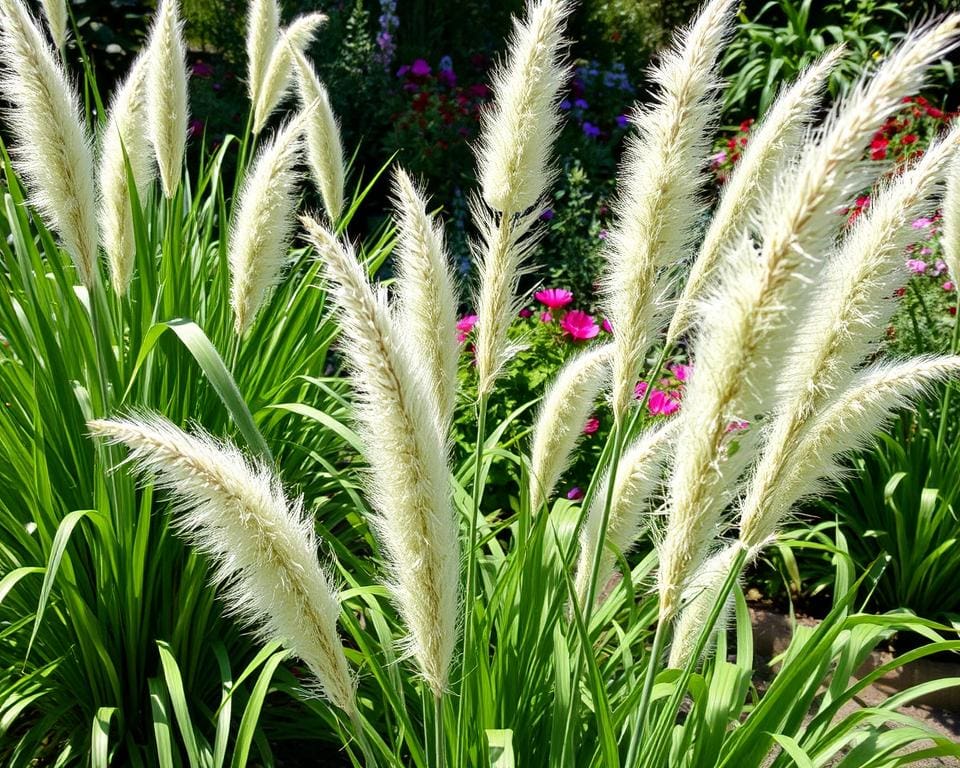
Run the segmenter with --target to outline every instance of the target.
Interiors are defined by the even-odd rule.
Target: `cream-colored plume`
[[[352,382],[357,394],[357,417],[370,473],[365,489],[376,514],[375,524],[389,564],[391,592],[409,632],[408,647],[436,698],[441,696],[448,685],[450,665],[457,642],[457,615],[459,572],[458,520],[452,504],[444,437],[438,433],[431,400],[403,351],[383,292],[375,293],[352,249],[339,242],[331,232],[307,216],[301,219],[319,254],[340,325],[343,352],[352,370]]]
[[[281,31],[279,38],[270,55],[254,109],[253,134],[260,134],[270,116],[287,94],[293,81],[293,58],[296,53],[301,53],[311,43],[319,28],[328,18],[322,13],[313,13],[298,17],[288,27]]]
[[[280,9],[278,0],[251,0],[248,7],[246,44],[247,62],[247,91],[251,106],[255,107],[260,97],[269,61],[279,37]]]
[[[249,328],[270,290],[278,283],[288,259],[288,248],[293,235],[297,176],[295,167],[302,144],[302,131],[310,113],[302,113],[278,131],[274,138],[260,150],[251,168],[245,175],[238,208],[232,223],[228,252],[231,277],[231,305],[234,312],[236,333],[240,336]]]
[[[411,370],[422,378],[422,387],[429,396],[436,413],[439,434],[446,441],[453,418],[456,400],[459,347],[456,340],[456,293],[445,244],[442,224],[427,213],[427,201],[402,169],[396,168],[393,190],[397,224],[397,241],[393,252],[396,268],[394,321],[401,344],[410,361]]]
[[[774,475],[761,464],[751,481],[741,507],[740,540],[750,549],[761,547],[773,536],[795,503],[801,498],[820,490],[823,479],[835,477],[842,472],[835,457],[865,445],[897,408],[903,407],[930,389],[934,383],[960,376],[960,356],[947,357],[919,358],[896,364],[876,364],[859,373],[845,390],[835,395],[811,418],[791,450],[789,462],[780,462],[779,472]]]
[[[943,259],[947,265],[950,278],[955,284],[960,285],[960,153],[952,163],[947,176],[946,189],[942,205],[942,223],[941,242],[943,250]]]
[[[158,415],[139,414],[131,417],[88,422],[91,433],[131,449],[130,459],[141,474],[156,475],[158,485],[169,490],[175,500],[174,525],[197,549],[210,557],[214,565],[213,578],[229,611],[256,627],[263,640],[279,640],[305,662],[328,699],[351,716],[356,714],[355,687],[336,627],[340,609],[338,594],[318,561],[313,520],[305,514],[301,501],[287,501],[280,482],[266,465],[252,462],[231,443],[221,443],[200,430],[192,436]]]
[[[186,55],[177,0],[161,0],[149,37],[147,59],[146,92],[147,131],[155,154],[164,196],[168,199],[173,197],[179,184],[182,171],[188,127],[188,111]]]
[[[12,107],[7,113],[10,132],[15,141],[14,156],[17,168],[25,179],[30,202],[61,239],[74,264],[81,282],[91,288],[97,279],[97,229],[92,156],[89,137],[82,120],[79,101],[56,54],[20,0],[0,0],[0,54],[6,70],[0,80],[0,89]]]
[[[612,349],[608,344],[584,352],[569,360],[557,375],[544,397],[534,426],[530,460],[530,510],[535,516],[540,510],[541,506],[548,502],[561,475],[569,465],[572,453],[582,435],[587,420],[594,408],[596,399],[607,379]]]
[[[554,175],[550,168],[552,147],[560,129],[558,105],[560,91],[566,80],[566,69],[563,63],[563,27],[572,7],[568,0],[537,0],[528,4],[525,21],[516,20],[505,65],[494,71],[492,87],[494,98],[492,110],[485,115],[477,151],[483,199],[493,209],[507,216],[525,211],[540,201]]]
[[[748,241],[731,251],[713,295],[703,311],[702,329],[693,351],[697,364],[687,390],[678,441],[679,449],[671,475],[668,525],[661,552],[659,579],[661,619],[670,619],[678,609],[681,589],[703,561],[720,526],[722,512],[748,455],[741,446],[733,465],[725,459],[729,422],[764,412],[776,390],[775,374],[791,348],[792,329],[801,323],[805,297],[819,267],[819,254],[828,252],[844,219],[836,213],[853,191],[869,185],[877,171],[861,161],[862,152],[886,117],[898,108],[902,96],[917,89],[927,65],[950,49],[957,33],[960,15],[954,15],[921,35],[910,37],[882,66],[874,78],[857,88],[829,119],[818,140],[809,142],[795,172],[783,174],[761,217],[763,242],[757,252]]]
[[[343,213],[344,204],[345,162],[339,127],[330,103],[327,90],[318,77],[312,65],[302,53],[294,51],[294,59],[297,75],[298,92],[301,105],[304,109],[311,104],[317,104],[305,126],[306,156],[313,180],[321,194],[329,221],[335,225]]]
[[[68,13],[66,0],[40,0],[43,12],[51,38],[57,49],[62,49],[66,42],[68,34]]]
[[[690,245],[701,206],[697,197],[707,177],[702,172],[710,141],[710,129],[718,111],[716,64],[732,20],[733,0],[712,0],[654,71],[653,79],[659,88],[658,101],[649,109],[636,111],[634,120],[639,133],[629,138],[619,178],[615,223],[608,240],[607,257],[608,265],[604,280],[604,311],[612,323],[616,354],[613,361],[612,401],[615,419],[621,423],[634,399],[634,388],[662,311],[658,297],[665,287],[657,282],[660,269],[679,260]]]
[[[661,470],[667,458],[675,431],[675,420],[643,433],[626,451],[618,464],[608,520],[603,537],[604,547],[598,571],[598,585],[604,585],[613,571],[616,560],[615,553],[626,553],[631,550],[644,530],[644,512],[649,509],[650,499],[661,480]],[[580,552],[575,578],[575,589],[581,608],[585,603],[590,587],[590,579],[600,541],[604,510],[609,489],[609,470],[599,484],[580,536]]]
[[[743,546],[739,541],[726,546],[707,560],[690,581],[681,598],[683,607],[675,624],[668,665],[672,669],[680,669],[687,666],[694,654],[699,637],[710,617],[720,597],[720,593]],[[719,618],[711,631],[711,637],[715,639],[718,633],[724,631],[733,607],[733,594],[728,594]]]
[[[143,130],[146,119],[146,99],[144,86],[147,66],[145,55],[141,55],[134,62],[126,78],[113,97],[101,142],[98,174],[99,192],[99,217],[101,237],[108,261],[113,289],[119,296],[126,293],[133,274],[135,247],[132,203],[127,174],[127,162],[141,202],[153,178],[153,158],[149,141]]]
[[[714,276],[718,262],[729,249],[736,247],[738,239],[747,228],[759,205],[772,191],[778,175],[788,168],[802,142],[830,73],[844,53],[844,48],[837,46],[805,70],[790,87],[785,88],[751,135],[747,147],[721,191],[721,196],[706,233],[698,257],[692,265],[667,333],[667,345],[671,346],[689,328],[695,317],[697,304]]]

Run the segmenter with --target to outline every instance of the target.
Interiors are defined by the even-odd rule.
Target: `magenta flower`
[[[196,138],[202,136],[204,129],[204,121],[195,118],[190,120],[188,126],[188,136],[191,138]]]
[[[939,276],[948,270],[947,266],[945,262],[941,259],[937,259],[934,265],[934,269],[933,276]]]
[[[608,333],[613,333],[613,327],[608,318],[604,318],[601,324],[602,330]]]
[[[921,217],[916,219],[912,223],[912,227],[918,229],[923,229],[929,227],[932,222],[930,218],[925,217]]]
[[[431,68],[427,62],[423,59],[416,59],[412,64],[410,68],[410,73],[416,77],[425,77],[431,75]]]
[[[573,298],[573,294],[569,291],[561,288],[550,288],[535,293],[535,299],[542,304],[552,310],[561,308],[572,302]]]
[[[193,76],[201,78],[206,78],[211,77],[214,73],[214,68],[209,64],[198,59],[191,67],[191,71]]]
[[[907,259],[906,264],[908,269],[916,274],[924,274],[927,268],[927,264],[923,260],[917,259]]]
[[[749,428],[750,425],[748,421],[742,420],[732,420],[727,426],[725,431],[727,434],[735,432],[743,431]]]
[[[478,321],[478,315],[467,315],[459,320],[456,325],[458,342],[463,343],[472,329]]]
[[[679,409],[680,403],[678,395],[673,392],[666,392],[658,389],[654,389],[651,394],[647,405],[651,414],[656,415],[670,415],[674,413]]]
[[[579,310],[571,310],[565,314],[560,324],[564,332],[569,335],[575,340],[587,340],[596,337],[599,333],[600,329],[593,317],[586,313]]]
[[[524,307],[518,313],[519,317],[526,319],[532,317],[533,313],[531,309]]]
[[[583,498],[584,494],[583,490],[580,487],[574,486],[567,491],[566,498],[570,500],[579,500]]]
[[[545,311],[540,314],[540,319],[542,323],[551,323],[553,319],[552,315],[549,311]]]
[[[648,387],[647,382],[643,381],[639,381],[635,387],[635,399],[642,399],[645,395],[647,391]]]
[[[597,432],[600,423],[598,418],[591,416],[587,421],[583,429],[583,434],[591,435]]]
[[[947,280],[942,286],[943,290],[949,292],[953,291],[955,288],[955,284],[951,281]]]
[[[692,371],[692,366],[684,364],[674,364],[670,369],[677,381],[684,383],[687,382]]]

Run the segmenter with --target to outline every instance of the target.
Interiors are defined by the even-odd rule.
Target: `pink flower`
[[[654,388],[648,401],[648,408],[651,414],[656,415],[670,415],[676,412],[680,406],[679,398],[675,392],[666,392]]]
[[[916,274],[924,274],[927,268],[927,264],[923,260],[917,259],[907,259],[906,264],[908,269]]]
[[[613,327],[608,318],[604,318],[601,324],[601,329],[607,333],[613,333]]]
[[[535,299],[550,309],[560,309],[573,301],[573,295],[570,291],[559,288],[550,288],[535,293]]]
[[[932,249],[928,247],[924,247],[920,250],[921,255],[926,255],[924,256],[930,255],[934,252],[933,251]]]
[[[945,262],[941,259],[937,259],[934,265],[934,269],[933,276],[939,276],[947,271],[947,266]]]
[[[600,329],[593,317],[586,313],[579,310],[571,310],[565,314],[560,324],[564,332],[569,335],[575,340],[587,340],[596,337],[599,333]]]
[[[531,309],[524,307],[519,312],[519,317],[526,319],[532,317],[533,313]]]
[[[202,135],[204,130],[204,121],[195,118],[190,120],[188,126],[188,134],[190,138],[196,138]]]
[[[921,229],[929,227],[932,222],[930,218],[925,217],[921,217],[916,219],[912,223],[912,227],[917,229]]]
[[[639,381],[635,387],[635,399],[642,399],[646,393],[648,388],[647,382],[643,381]]]
[[[540,319],[542,323],[552,323],[553,318],[550,312],[545,311],[540,314]]]
[[[669,368],[678,382],[687,382],[692,371],[692,366],[684,364],[675,364]]]
[[[459,320],[456,325],[458,342],[463,343],[472,329],[478,321],[478,315],[467,315]]]
[[[598,418],[591,416],[587,421],[583,429],[583,434],[591,435],[597,432],[600,423]]]
[[[951,281],[946,281],[942,286],[943,290],[949,292],[955,290],[955,284]]]
[[[574,486],[567,491],[566,498],[570,500],[579,500],[583,498],[584,494],[583,490],[580,487]]]
[[[733,420],[727,425],[725,432],[728,434],[734,432],[744,431],[744,430],[748,429],[750,425],[748,421],[742,420]]]

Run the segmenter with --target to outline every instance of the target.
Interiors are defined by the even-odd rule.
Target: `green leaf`
[[[509,729],[487,729],[485,732],[488,744],[490,768],[514,768],[515,764],[513,745],[513,731]]]

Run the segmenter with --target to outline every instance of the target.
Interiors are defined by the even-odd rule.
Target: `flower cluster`
[[[575,68],[566,97],[560,102],[560,109],[567,113],[580,134],[590,140],[617,142],[625,132],[629,123],[627,111],[634,98],[635,88],[631,83],[622,63],[613,63],[609,69],[602,69],[596,61],[582,63]]]
[[[399,25],[399,19],[396,13],[396,0],[380,0],[381,14],[378,19],[379,29],[376,38],[377,45],[379,49],[378,57],[386,72],[390,70],[396,51],[395,33]]]
[[[658,416],[671,416],[680,409],[684,387],[692,371],[692,366],[685,364],[677,363],[668,366],[666,375],[662,376],[652,389],[646,380],[638,382],[635,389],[636,398],[642,400],[646,395],[647,399],[647,408],[651,415]]]
[[[874,136],[869,147],[870,159],[877,161],[892,161],[898,166],[922,156],[923,150],[948,122],[954,117],[956,113],[948,113],[930,104],[928,100],[921,96],[908,97],[903,98],[904,107],[896,114],[891,116]]]
[[[736,131],[729,135],[719,137],[714,145],[713,152],[710,158],[710,167],[713,172],[718,185],[722,185],[726,181],[743,152],[748,142],[750,131],[755,122],[753,118],[748,118],[740,123]]]

